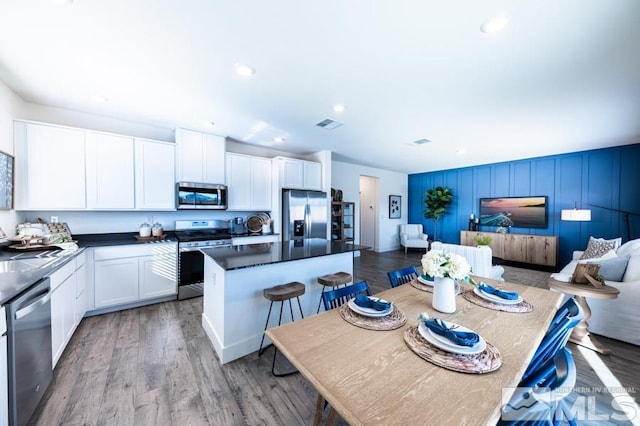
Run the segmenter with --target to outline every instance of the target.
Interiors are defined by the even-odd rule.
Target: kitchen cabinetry
[[[280,188],[314,190],[322,190],[322,164],[320,163],[283,157],[275,157],[274,161],[278,168],[279,178],[279,184]]]
[[[176,128],[176,182],[196,182],[218,184],[225,182],[225,160],[226,142],[224,137],[199,132],[180,128]]]
[[[76,305],[79,282],[81,283],[85,281],[84,270],[84,253],[82,253],[51,274],[50,278],[51,288],[51,328],[52,350],[52,369],[56,365],[65,348],[72,336],[81,318],[78,318],[78,313]]]
[[[23,189],[16,192],[16,210],[132,210],[136,209],[175,210],[175,151],[174,144],[86,130],[46,124],[18,121],[14,121],[14,131],[16,158],[16,186]]]
[[[331,202],[331,239],[334,241],[354,241],[354,202]]]
[[[86,174],[87,208],[92,209],[135,209],[134,182],[134,138],[86,131]]]
[[[253,211],[261,210],[270,211],[272,207],[271,170],[272,172],[271,160],[263,158],[231,153],[226,153],[226,184],[228,188],[228,210]]]
[[[66,127],[14,121],[14,136],[16,159],[16,193],[16,210],[77,210],[86,208],[85,185],[85,148],[84,131]]]
[[[101,247],[94,248],[94,294],[95,302],[93,306],[97,309],[119,305],[123,305],[164,296],[177,295],[176,280],[176,273],[177,251],[176,243],[168,242],[166,243],[156,243]]]
[[[554,236],[504,233],[461,231],[461,245],[476,246],[478,244],[473,240],[478,235],[492,237],[491,245],[493,256],[510,261],[540,265],[545,266],[556,266],[557,262],[557,244],[558,238]]]
[[[137,209],[166,210],[175,210],[175,144],[142,139],[135,139],[135,197]]]

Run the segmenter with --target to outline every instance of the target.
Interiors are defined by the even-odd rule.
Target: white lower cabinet
[[[160,297],[173,295],[177,294],[176,273],[177,251],[176,243],[140,244],[94,248],[94,294],[95,302],[93,306],[98,309],[137,302]]]
[[[75,258],[56,271],[50,276],[52,293],[51,298],[51,331],[53,368],[56,365],[63,352],[71,338],[84,313],[82,311],[82,316],[78,316],[78,310],[76,302],[77,298],[77,291],[79,283],[86,282],[84,263],[84,258],[85,254],[82,253]]]
[[[138,258],[121,258],[109,260],[96,261],[94,268],[95,300],[95,307],[98,308],[137,301],[138,299]]]

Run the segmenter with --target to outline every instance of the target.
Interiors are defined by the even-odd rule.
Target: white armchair
[[[447,244],[439,242],[433,242],[431,250],[441,250],[445,252],[460,255],[466,259],[472,269],[471,275],[492,279],[499,281],[503,281],[504,267],[497,265],[492,265],[492,249],[488,246],[482,246],[476,247],[451,244]]]
[[[424,248],[426,252],[429,246],[428,235],[423,232],[423,228],[421,224],[406,224],[400,225],[400,240],[401,244],[404,248],[406,254],[408,248]]]

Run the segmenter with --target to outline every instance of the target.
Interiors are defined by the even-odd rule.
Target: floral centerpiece
[[[431,250],[422,257],[421,262],[424,274],[428,275],[435,278],[440,278],[447,277],[456,280],[461,280],[468,281],[471,268],[469,264],[464,257],[451,253],[446,253],[441,250]]]
[[[447,253],[441,250],[431,250],[422,257],[421,261],[423,273],[434,278],[433,296],[432,303],[433,308],[441,312],[447,313],[451,313],[455,312],[456,306],[455,299],[456,295],[455,284],[454,280],[460,280],[473,283],[473,281],[469,276],[471,269],[470,265],[464,257],[451,253]]]

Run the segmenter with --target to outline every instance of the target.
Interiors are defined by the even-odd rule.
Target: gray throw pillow
[[[620,256],[615,258],[603,260],[592,260],[586,263],[600,264],[600,268],[599,273],[605,280],[617,282],[622,282],[630,257],[631,256]]]
[[[590,237],[587,249],[579,259],[590,259],[597,258],[602,256],[610,250],[615,250],[615,241],[608,241],[591,237]]]

